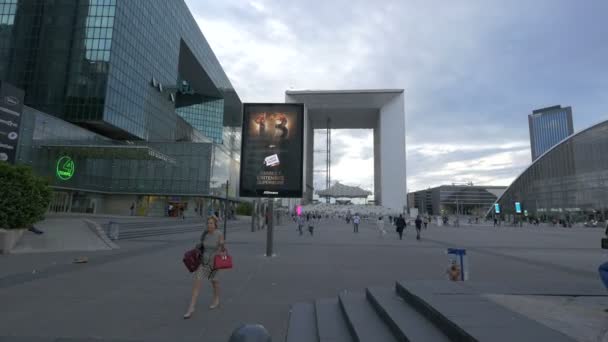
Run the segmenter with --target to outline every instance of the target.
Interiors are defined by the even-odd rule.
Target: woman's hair
[[[210,216],[209,218],[208,216],[207,223],[209,223],[209,221],[212,221],[216,229],[218,228],[218,219],[214,216]]]

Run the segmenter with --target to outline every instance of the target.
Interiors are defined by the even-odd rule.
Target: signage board
[[[496,203],[494,205],[494,209],[496,214],[500,214],[501,213],[500,204]]]
[[[239,193],[241,197],[262,197],[295,198],[302,197],[303,179],[303,144],[304,104],[244,103],[243,108],[242,147],[241,153],[240,186]]]
[[[15,163],[16,156],[19,139],[19,130],[23,108],[24,91],[4,81],[0,81],[0,162],[7,162],[13,164]]]
[[[515,211],[517,214],[521,214],[522,212],[521,203],[519,202],[515,202]]]
[[[66,181],[72,178],[75,172],[75,164],[72,158],[68,156],[62,156],[57,160],[56,167],[56,175],[61,181]]]

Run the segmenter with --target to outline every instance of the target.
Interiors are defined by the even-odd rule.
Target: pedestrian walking
[[[384,227],[385,225],[384,221],[382,216],[381,215],[378,219],[377,224],[378,231],[381,237],[383,237],[386,235],[386,231]]]
[[[354,217],[353,218],[353,228],[355,233],[358,233],[359,231],[359,226],[361,219],[358,213],[355,213]]]
[[[419,240],[420,240],[421,236],[420,235],[422,227],[422,220],[420,216],[421,215],[418,215],[415,220],[416,235],[416,239]]]
[[[221,271],[214,268],[214,259],[216,255],[225,255],[226,251],[225,244],[222,233],[218,230],[218,222],[216,218],[212,216],[207,219],[207,225],[206,229],[202,234],[199,242],[196,247],[201,251],[201,264],[198,269],[194,272],[194,280],[191,299],[189,307],[183,319],[189,319],[195,311],[196,302],[198,298],[203,277],[207,278],[212,283],[213,293],[213,298],[212,303],[209,308],[214,309],[218,307],[220,303],[219,292],[220,294],[218,273]]]
[[[303,234],[303,228],[305,224],[305,220],[303,215],[301,215],[296,217],[297,228],[299,232],[299,235],[302,236]]]
[[[135,203],[132,203],[130,207],[130,216],[134,216]]]
[[[428,225],[430,222],[430,217],[429,219],[428,217],[423,220],[424,229],[426,230]]]
[[[498,223],[498,220],[495,216],[494,218],[494,227],[497,227]]]
[[[309,213],[308,212],[306,219],[308,227],[308,230],[311,236],[315,235],[314,234],[314,215],[312,215]]]
[[[399,216],[395,221],[396,229],[396,230],[399,235],[399,239],[402,240],[403,238],[403,233],[406,226],[406,222],[401,213]]]

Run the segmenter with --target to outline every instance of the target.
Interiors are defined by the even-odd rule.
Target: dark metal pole
[[[224,229],[223,233],[224,239],[225,241],[227,233],[227,229],[228,209],[228,196],[229,186],[229,182],[227,179],[226,186],[226,190],[224,208]]]
[[[266,216],[268,218],[267,237],[266,256],[268,257],[272,257],[273,255],[273,203],[274,201],[271,197],[268,201],[268,206]]]
[[[251,219],[251,232],[254,232],[255,230],[255,224],[257,213],[257,200],[254,200],[252,204]]]

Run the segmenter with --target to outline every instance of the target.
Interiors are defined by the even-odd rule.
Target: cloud
[[[408,188],[413,189],[465,180],[480,184],[507,184],[530,163],[527,115],[534,109],[556,104],[573,106],[575,128],[581,129],[608,117],[608,69],[604,67],[608,56],[608,27],[603,14],[608,12],[608,1],[590,0],[583,4],[566,0],[460,1],[381,0],[374,2],[359,0],[244,1],[240,0],[207,2],[186,0],[194,16],[240,96],[246,102],[283,101],[286,89],[405,88],[405,107],[407,118]],[[332,174],[346,182],[373,184],[373,153],[370,131],[334,132],[332,136]]]

